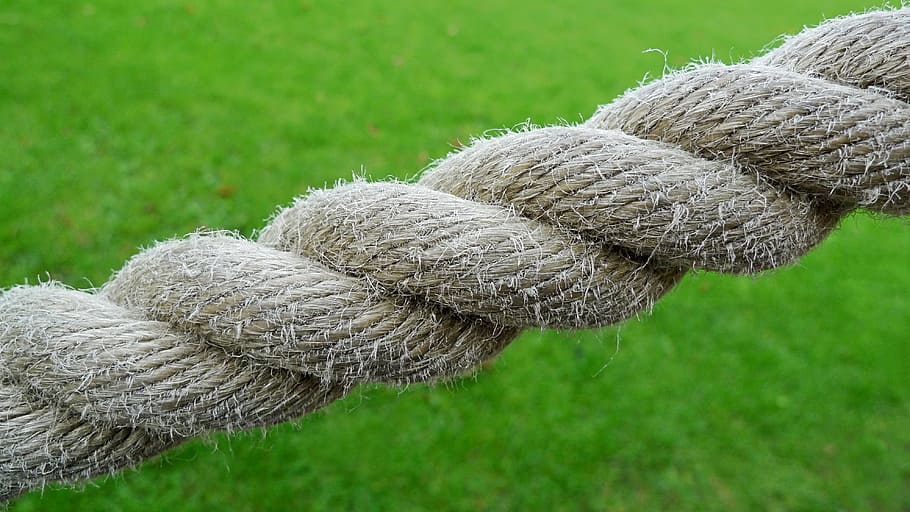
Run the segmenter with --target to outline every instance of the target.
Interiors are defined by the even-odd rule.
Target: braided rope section
[[[649,308],[691,269],[746,274],[790,264],[826,237],[843,216],[859,207],[896,216],[910,210],[910,7],[835,19],[785,40],[782,46],[746,64],[698,64],[627,92],[580,125],[529,129],[479,141],[437,163],[415,183],[357,181],[306,195],[278,213],[254,241],[224,233],[199,233],[158,244],[132,258],[110,281],[91,294],[54,283],[10,288],[0,295],[0,502],[51,482],[75,482],[130,466],[206,432],[249,429],[300,417],[341,397],[358,384],[373,381],[394,384],[436,380],[468,372],[495,356],[526,327],[586,328],[617,323]]]

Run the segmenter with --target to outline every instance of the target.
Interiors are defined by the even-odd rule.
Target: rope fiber
[[[416,183],[356,181],[309,193],[278,213],[254,240],[223,232],[202,232],[160,243],[136,255],[100,289],[80,292],[55,282],[0,291],[0,503],[52,482],[74,483],[130,467],[203,433],[250,429],[295,419],[338,399],[363,382],[401,384],[439,380],[470,372],[496,355],[525,328],[588,328],[617,323],[648,309],[692,268],[745,275],[793,263],[827,236],[844,216],[858,208],[894,215],[910,213],[910,7],[836,18],[784,40],[783,44],[746,64],[695,64],[629,91],[579,125],[525,129],[482,139],[434,164]]]

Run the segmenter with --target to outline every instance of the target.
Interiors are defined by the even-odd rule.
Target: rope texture
[[[132,258],[110,281],[90,294],[55,283],[10,288],[0,294],[0,502],[51,482],[76,482],[129,467],[205,432],[250,429],[300,417],[335,400],[365,381],[399,384],[440,379],[468,372],[496,355],[526,327],[585,328],[617,323],[649,308],[691,268],[746,275],[793,262],[826,237],[844,215],[858,208],[898,215],[910,210],[910,7],[831,20],[785,40],[781,46],[745,64],[696,64],[625,93],[581,125],[528,129],[478,141],[435,164],[415,183],[357,181],[310,193],[276,215],[254,241],[225,233],[199,233],[155,245]]]

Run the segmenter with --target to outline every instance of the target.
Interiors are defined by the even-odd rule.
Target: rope
[[[896,215],[910,211],[910,7],[835,19],[785,40],[780,47],[748,63],[694,65],[627,92],[580,125],[529,129],[479,141],[437,163],[415,183],[357,181],[310,193],[276,215],[254,241],[224,232],[198,233],[155,245],[132,258],[110,281],[91,294],[54,283],[10,288],[0,295],[0,502],[51,482],[76,482],[129,467],[206,432],[243,430],[295,419],[338,399],[365,381],[398,384],[436,380],[468,372],[496,355],[526,327],[588,328],[616,323],[648,309],[692,268],[745,275],[792,263],[827,236],[843,216],[858,208]]]

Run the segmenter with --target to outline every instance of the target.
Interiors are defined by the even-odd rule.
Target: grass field
[[[102,282],[141,246],[208,226],[252,233],[279,205],[308,190],[363,171],[374,178],[411,176],[474,134],[523,122],[579,121],[647,74],[660,75],[665,63],[683,65],[692,58],[712,56],[727,62],[753,55],[777,36],[830,17],[882,4],[857,0],[583,2],[511,1],[289,2],[82,2],[5,0],[0,9],[0,287],[50,277],[81,288]],[[906,221],[856,214],[799,265],[755,278],[692,274],[649,315],[616,328],[576,332],[529,331],[477,377],[434,387],[366,388],[312,416],[262,432],[192,442],[132,472],[96,482],[82,490],[51,488],[22,497],[11,510],[166,510],[755,510],[910,511],[910,394],[910,230]]]

